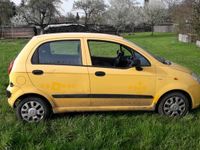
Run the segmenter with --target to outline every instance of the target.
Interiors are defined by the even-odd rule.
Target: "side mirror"
[[[143,69],[141,66],[141,61],[138,59],[136,59],[134,64],[136,65],[134,65],[137,71],[142,71]]]

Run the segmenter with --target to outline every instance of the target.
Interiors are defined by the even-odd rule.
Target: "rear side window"
[[[38,64],[63,65],[82,65],[81,49],[80,40],[73,40],[68,41],[56,41],[45,43],[39,46],[35,52],[32,58],[32,64]]]

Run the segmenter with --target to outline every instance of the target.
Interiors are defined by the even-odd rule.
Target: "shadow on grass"
[[[110,118],[117,117],[115,118],[126,116],[127,118],[132,117],[143,117],[148,118],[148,117],[157,119],[166,120],[183,120],[194,119],[199,119],[200,117],[200,108],[196,108],[198,109],[192,110],[189,113],[189,114],[181,118],[176,118],[164,116],[159,115],[156,111],[117,111],[99,112],[71,112],[59,114],[53,114],[50,120],[64,119],[80,117],[94,117],[92,116],[99,117],[112,117]]]
[[[189,112],[194,115],[199,115],[200,114],[200,107],[195,109],[194,109]],[[200,117],[200,116],[199,116],[199,117]]]
[[[158,113],[151,111],[153,112],[149,111],[130,111],[132,112],[128,111],[114,111],[102,112],[98,111],[100,112],[73,112],[58,114],[53,114],[51,118],[52,120],[63,119],[61,118],[66,118],[70,117],[71,118],[84,116],[87,117],[94,116],[94,115],[98,117],[99,116],[103,116],[108,117],[106,116],[116,117],[125,116],[129,117],[136,116],[145,116],[143,115],[147,116],[147,115],[151,116],[156,114]]]

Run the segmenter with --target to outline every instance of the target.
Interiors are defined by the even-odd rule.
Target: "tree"
[[[78,12],[77,11],[76,18],[76,23],[79,23],[80,17]]]
[[[192,28],[191,24],[192,20],[192,14],[193,10],[192,6],[193,0],[183,0],[177,5],[176,5],[174,10],[172,11],[173,21],[175,23],[178,25],[178,29],[179,31],[177,32],[186,33],[191,32]]]
[[[21,0],[21,1],[20,5],[23,6],[25,5],[25,0]]]
[[[66,21],[71,23],[75,23],[76,21],[76,17],[73,13],[69,12],[70,13],[67,13],[66,17]]]
[[[110,0],[110,5],[107,12],[108,18],[108,23],[114,26],[117,30],[117,34],[119,34],[120,30],[124,30],[127,25],[135,26],[134,25],[136,20],[135,18],[137,13],[136,4],[137,4],[135,0]]]
[[[172,8],[180,3],[182,0],[162,0],[163,4],[168,8],[170,8],[168,9]]]
[[[192,25],[198,36],[199,39],[200,37],[200,0],[194,0],[193,2],[192,9],[193,7],[192,21]]]
[[[24,0],[23,3],[23,5],[21,5],[19,13],[22,15],[26,22],[30,25],[33,24],[31,25],[39,26],[41,30],[41,35],[43,32],[45,27],[50,24],[51,20],[60,14],[59,10],[58,10],[61,3],[61,0]]]
[[[68,22],[73,23],[77,23],[78,25],[80,18],[79,14],[77,11],[76,16],[72,13],[70,12],[68,13],[67,13],[66,17],[65,17],[67,22],[70,23]]]
[[[175,13],[177,6],[183,1],[181,0],[162,0],[162,2],[167,10],[168,23],[169,22],[173,22],[174,18],[174,16],[177,14]]]
[[[143,19],[142,9],[143,11],[142,7],[133,7],[130,11],[130,13],[127,19],[129,19],[127,21],[128,25],[130,28],[132,32],[134,32],[135,26],[140,25],[142,23],[144,23],[144,17]]]
[[[94,23],[96,22],[92,22],[92,19],[90,19],[94,17],[92,16],[100,15],[104,12],[106,8],[106,3],[105,5],[104,0],[77,0],[79,1],[75,1],[74,4],[74,9],[79,9],[84,11],[85,16],[85,20],[84,22],[86,26],[90,23]]]
[[[152,31],[152,36],[154,32],[154,27],[157,23],[158,24],[165,22],[167,15],[166,10],[162,5],[158,4],[156,5],[148,5],[144,7],[144,14],[145,22],[150,25],[151,25]]]
[[[0,25],[5,24],[6,24],[10,23],[10,19],[14,16],[16,15],[16,7],[14,3],[9,1],[10,0],[0,0]]]

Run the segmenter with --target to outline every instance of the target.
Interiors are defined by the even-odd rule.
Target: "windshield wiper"
[[[158,61],[159,61],[164,64],[169,65],[173,64],[168,60],[164,59],[166,58],[160,57],[156,57]]]

